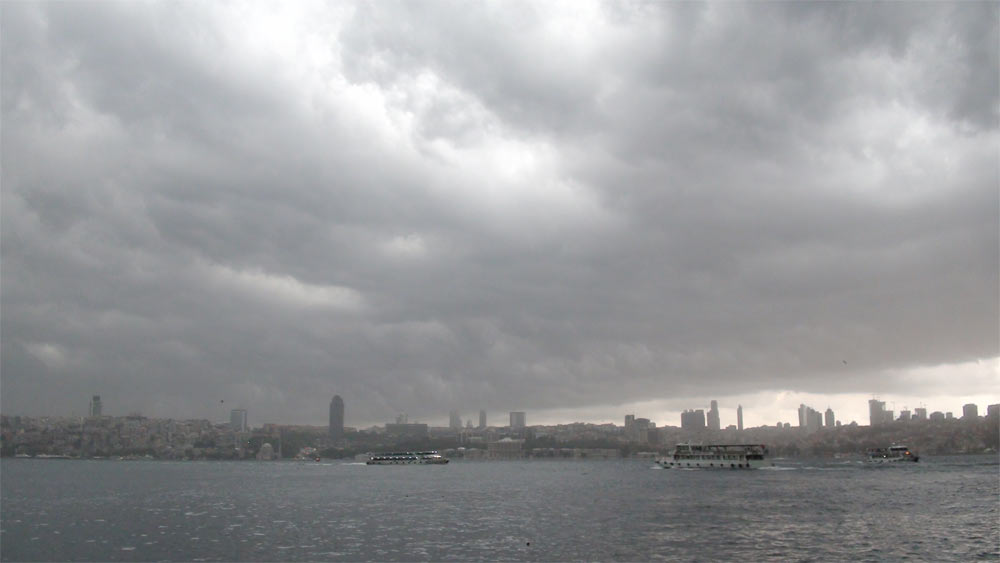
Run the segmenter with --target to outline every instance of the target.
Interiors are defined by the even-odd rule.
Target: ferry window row
[[[743,459],[743,456],[737,455],[724,455],[720,456],[716,455],[678,455],[674,457],[677,459],[702,459],[715,460],[719,459],[730,460],[739,460]],[[748,456],[746,457],[752,458],[752,456]]]

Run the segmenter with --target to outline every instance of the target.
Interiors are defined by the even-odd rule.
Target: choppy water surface
[[[932,561],[1000,560],[1000,485],[996,455],[931,459],[898,467],[872,467],[856,462],[778,462],[776,469],[753,471],[685,471],[656,469],[649,461],[566,461],[454,462],[446,466],[369,466],[348,463],[144,462],[7,459],[2,461],[0,519],[0,559],[7,561],[56,560],[96,561],[475,560],[878,560],[907,558]]]

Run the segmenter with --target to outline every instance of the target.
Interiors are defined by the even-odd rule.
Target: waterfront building
[[[273,446],[269,443],[264,443],[261,447],[256,457],[259,460],[269,461],[275,459],[275,455]]]
[[[706,424],[705,413],[701,408],[696,410],[686,410],[681,413],[681,429],[697,431],[706,429]]]
[[[335,395],[332,399],[329,406],[329,417],[328,432],[330,437],[334,439],[341,439],[344,435],[345,408],[343,400],[339,395]]]
[[[709,430],[720,430],[721,426],[720,420],[720,416],[718,408],[718,404],[716,400],[712,400],[710,403],[710,409],[707,414],[707,418],[706,422]]]
[[[90,403],[89,412],[90,417],[98,417],[102,416],[102,406],[101,399],[100,395],[93,395]]]
[[[247,409],[232,409],[230,416],[230,426],[233,432],[246,432],[248,428],[247,423]]]
[[[524,443],[524,439],[514,439],[509,437],[505,437],[497,441],[490,442],[488,445],[488,455],[490,459],[516,459],[524,457],[524,452],[523,447]]]
[[[449,428],[453,429],[458,430],[462,428],[461,417],[457,410],[452,410],[449,414]]]
[[[487,420],[486,411],[484,410],[480,410],[479,415],[479,429],[485,429],[487,426]]]
[[[515,429],[522,429],[526,427],[526,417],[525,412],[515,412],[511,411],[510,414],[510,428]]]
[[[635,421],[635,414],[630,414],[625,415],[624,428],[627,435],[630,431]]]
[[[738,405],[737,412],[737,430],[742,431],[744,427],[743,424],[743,410],[741,405]]]
[[[833,428],[835,425],[835,416],[834,411],[829,406],[825,413],[825,427],[829,428]]]
[[[971,403],[963,405],[963,414],[962,418],[969,420],[978,418],[978,408],[976,404]]]

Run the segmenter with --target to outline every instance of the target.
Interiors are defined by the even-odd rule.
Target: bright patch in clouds
[[[345,310],[357,310],[362,308],[363,300],[361,294],[350,288],[339,286],[306,284],[289,275],[272,275],[259,270],[246,271],[234,269],[220,265],[210,265],[205,267],[210,282],[222,289],[232,289],[248,298],[293,307],[315,307]]]
[[[914,392],[896,391],[875,394],[857,393],[816,393],[792,391],[767,391],[731,396],[724,395],[671,399],[651,399],[619,405],[606,405],[583,409],[551,409],[529,413],[533,424],[556,424],[574,420],[602,423],[609,422],[622,425],[625,413],[648,419],[660,426],[680,426],[681,411],[689,409],[709,411],[711,399],[718,401],[722,429],[737,422],[736,411],[738,404],[743,406],[744,427],[773,426],[779,422],[798,427],[798,407],[803,404],[821,412],[831,407],[837,420],[845,424],[856,422],[860,425],[869,425],[868,399],[876,398],[885,403],[898,419],[900,411],[924,406],[928,413],[938,411],[960,417],[963,405],[971,403],[978,405],[980,414],[985,414],[987,405],[1000,403],[1000,357],[956,364],[924,367],[907,370],[894,370],[873,376],[879,381],[908,381]]]
[[[25,349],[43,363],[51,370],[60,370],[67,366],[67,353],[60,347],[53,344],[41,342],[25,343]]]
[[[380,246],[382,252],[389,256],[403,258],[420,258],[427,254],[428,251],[427,244],[421,236],[414,234],[396,236],[384,242]]]

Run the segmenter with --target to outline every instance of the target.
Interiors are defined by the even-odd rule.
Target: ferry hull
[[[724,469],[728,470],[747,469],[757,469],[772,466],[771,462],[764,460],[693,460],[689,459],[675,460],[670,456],[662,458],[656,460],[657,464],[666,469]]]
[[[447,464],[450,460],[440,455],[437,451],[422,451],[420,452],[394,452],[378,454],[371,454],[366,463],[368,465],[440,465]]]
[[[449,459],[441,458],[443,459],[423,460],[370,460],[365,463],[368,465],[397,465],[420,464],[441,465],[449,463]]]
[[[871,457],[868,459],[868,463],[877,464],[910,463],[919,462],[919,456],[909,456],[907,457],[893,457],[889,458]]]

